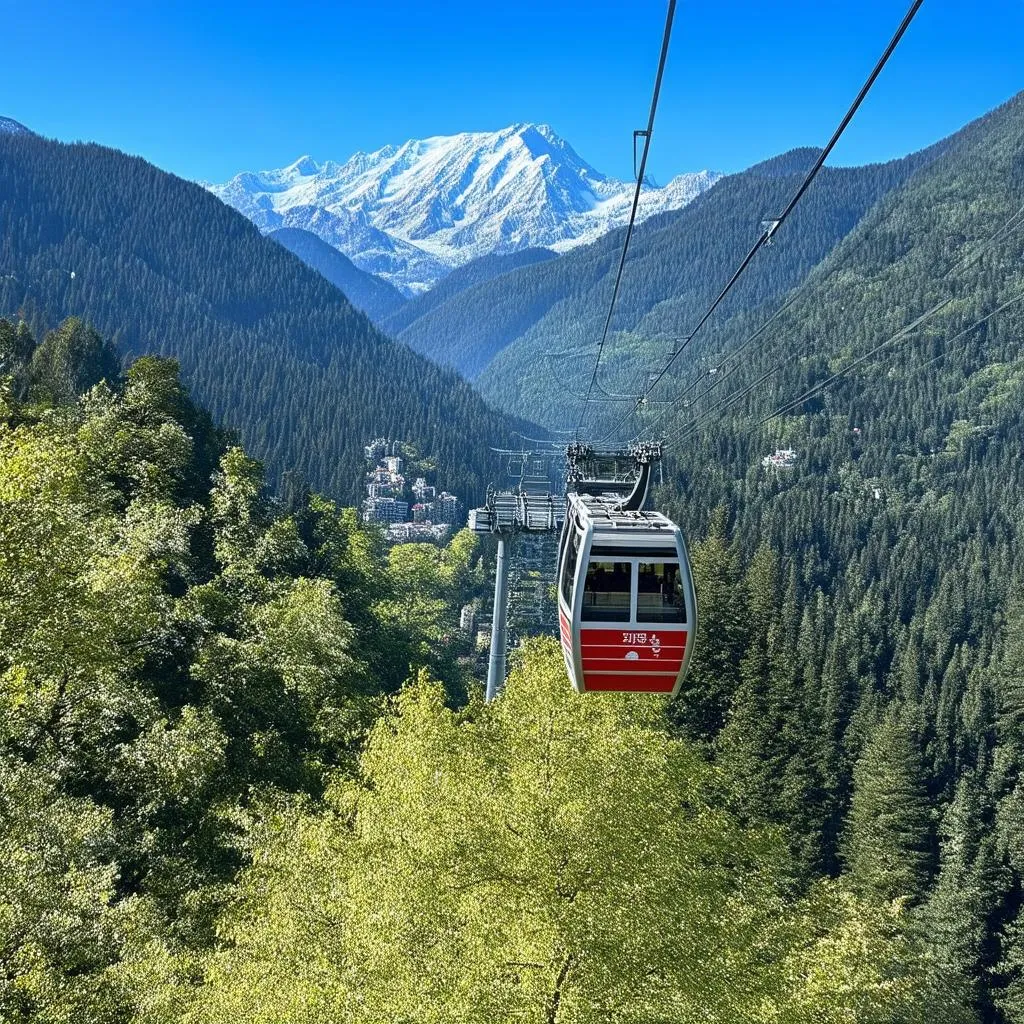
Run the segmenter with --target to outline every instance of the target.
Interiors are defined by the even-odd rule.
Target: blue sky
[[[517,121],[547,121],[599,170],[624,178],[632,173],[631,131],[645,124],[665,11],[665,0],[452,2],[264,0],[231,3],[145,0],[118,5],[81,0],[0,0],[4,44],[0,110],[43,134],[66,140],[90,139],[133,152],[185,177],[221,181],[240,170],[283,166],[302,154],[335,159],[413,137],[497,128]],[[745,0],[693,3],[680,0],[651,156],[651,172],[661,182],[686,169],[737,170],[792,146],[823,144],[904,13],[907,0]],[[883,160],[929,144],[1024,88],[1024,0],[928,0],[831,161],[844,164]]]

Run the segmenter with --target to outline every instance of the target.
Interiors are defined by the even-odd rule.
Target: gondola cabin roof
[[[676,525],[659,511],[633,511],[616,509],[616,505],[621,499],[617,497],[611,497],[571,494],[568,499],[570,506],[576,511],[587,516],[593,521],[595,530],[606,531],[656,529],[674,530]]]

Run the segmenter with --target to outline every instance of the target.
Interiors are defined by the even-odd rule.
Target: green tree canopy
[[[72,400],[102,380],[113,382],[120,377],[120,362],[114,347],[100,336],[96,330],[77,317],[69,317],[56,329],[48,333],[32,354],[30,368],[30,382],[38,393],[58,402]]]
[[[527,644],[499,701],[458,714],[445,707],[443,688],[423,677],[406,689],[374,731],[361,760],[361,783],[338,783],[326,814],[297,810],[278,819],[223,930],[224,949],[211,960],[193,1019],[205,1022],[424,1022],[520,1020],[537,1022],[768,1021],[922,1021],[944,1003],[928,981],[927,966],[897,926],[855,901],[824,889],[802,904],[786,899],[778,847],[769,835],[743,831],[720,805],[721,781],[686,742],[670,738],[657,701],[610,695],[583,699],[569,691],[554,641]]]

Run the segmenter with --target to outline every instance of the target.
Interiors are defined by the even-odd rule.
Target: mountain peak
[[[758,163],[747,169],[746,173],[767,178],[786,177],[806,173],[819,155],[822,150],[812,147],[797,147]]]
[[[564,141],[552,127],[552,126],[546,123],[524,123],[519,126],[521,135],[532,131],[550,142],[564,144]]]
[[[409,294],[427,289],[452,269],[484,255],[510,253],[537,246],[561,251],[588,242],[627,221],[634,185],[605,177],[583,159],[549,124],[523,121],[492,131],[475,131],[408,141],[369,153],[357,152],[345,161],[318,164],[306,155],[288,167],[251,176],[240,175],[225,185],[210,186],[215,194],[250,217],[264,231],[285,227],[307,229],[349,257],[359,268],[379,275]],[[717,174],[680,175],[664,189],[645,182],[638,219],[683,206],[716,180]]]
[[[309,176],[314,175],[319,172],[320,168],[314,160],[308,155],[303,155],[297,159],[294,163],[285,168],[283,173],[301,176]]]

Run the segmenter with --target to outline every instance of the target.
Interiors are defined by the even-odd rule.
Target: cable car
[[[622,499],[571,492],[567,497],[566,519],[559,546],[558,600],[561,644],[569,677],[577,692],[618,691],[678,694],[690,660],[696,628],[696,604],[688,552],[679,527],[659,512],[624,509]]]

